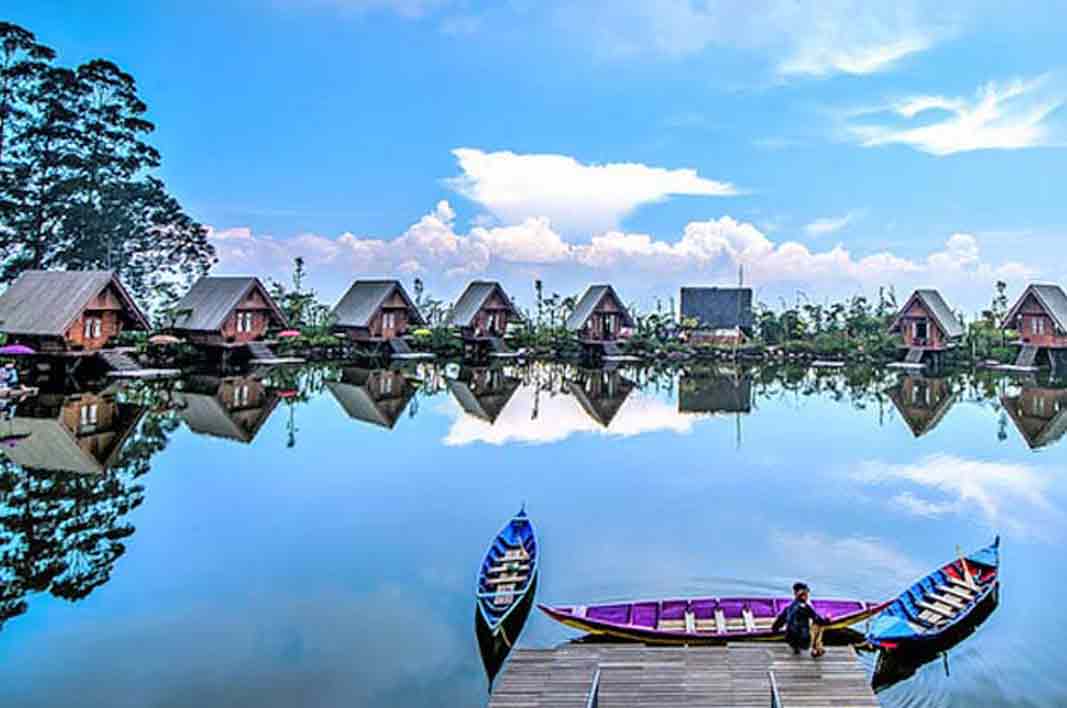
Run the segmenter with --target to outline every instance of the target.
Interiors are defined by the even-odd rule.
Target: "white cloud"
[[[909,97],[891,104],[859,112],[859,117],[882,116],[881,122],[851,122],[847,129],[851,137],[865,147],[901,144],[936,156],[944,156],[967,151],[994,149],[1004,150],[1063,145],[1065,140],[1062,124],[1055,123],[1067,98],[1067,91],[1049,75],[1028,79],[1018,79],[1002,84],[991,82],[979,88],[973,99],[928,95]],[[928,117],[928,122],[915,126],[915,120]]]
[[[419,275],[432,287],[446,286],[451,292],[472,276],[529,281],[531,277],[553,277],[552,288],[576,290],[591,279],[609,279],[625,289],[633,286],[644,296],[654,286],[669,291],[687,280],[710,282],[733,279],[741,265],[749,282],[764,291],[800,287],[812,293],[851,292],[872,284],[893,283],[902,288],[923,285],[973,288],[984,295],[990,283],[999,278],[1015,284],[1035,275],[1036,270],[1018,262],[993,264],[983,260],[977,237],[964,233],[951,234],[943,247],[920,259],[906,258],[888,251],[857,257],[841,245],[818,251],[796,241],[774,241],[754,225],[729,217],[688,223],[679,240],[664,240],[646,234],[609,231],[593,236],[586,244],[566,241],[546,217],[531,217],[514,224],[499,226],[475,226],[466,233],[458,232],[452,207],[444,201],[391,241],[345,233],[335,238],[305,233],[289,240],[254,234],[246,228],[209,231],[219,255],[219,273],[254,273],[279,279],[288,273],[293,257],[301,255],[316,278],[331,277],[332,295],[357,276]]]
[[[953,10],[939,3],[908,0],[886,4],[874,4],[857,0],[773,0],[761,3],[697,2],[690,0],[654,0],[637,3],[567,3],[558,10],[560,26],[603,53],[615,56],[653,53],[673,57],[687,56],[716,46],[765,54],[774,72],[780,77],[843,74],[864,75],[886,70],[908,56],[924,51],[958,30]]]
[[[507,405],[493,424],[466,414],[450,399],[449,409],[456,417],[444,439],[445,445],[460,446],[477,442],[494,445],[517,443],[544,444],[558,442],[580,433],[625,437],[660,431],[687,433],[695,421],[693,417],[680,414],[674,404],[634,388],[606,429],[585,412],[575,397],[566,393],[538,393],[535,386],[523,385],[518,388]],[[537,418],[531,417],[536,407]]]
[[[973,460],[945,454],[927,456],[913,464],[892,464],[876,461],[865,463],[853,474],[857,479],[878,484],[908,483],[914,487],[891,496],[890,505],[908,514],[927,517],[979,513],[990,526],[1015,533],[1042,536],[1058,536],[1062,531],[1063,514],[1048,499],[1050,479],[1035,467],[1024,464]]]
[[[566,229],[595,230],[614,227],[626,216],[642,205],[658,202],[675,195],[728,196],[738,194],[732,184],[700,177],[694,169],[669,169],[634,163],[582,164],[570,156],[554,154],[517,154],[509,151],[487,152],[471,148],[453,149],[463,174],[445,182],[457,192],[483,206],[503,221],[512,223],[534,217],[548,217],[553,223]]]
[[[804,226],[805,233],[809,236],[815,237],[833,233],[842,229],[853,220],[854,216],[852,212],[838,217],[825,217],[819,218],[811,222]]]
[[[838,537],[811,531],[803,532],[776,530],[771,532],[771,543],[778,553],[776,572],[787,577],[807,577],[817,582],[820,578],[835,579],[841,568],[852,568],[851,586],[844,590],[861,597],[872,592],[874,598],[890,595],[922,573],[922,568],[909,557],[896,550],[885,539],[863,536]]]

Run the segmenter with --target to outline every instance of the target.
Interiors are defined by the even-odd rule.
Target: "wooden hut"
[[[518,378],[507,374],[504,369],[497,367],[462,368],[457,378],[448,381],[450,391],[463,410],[468,414],[493,425],[522,383]]]
[[[326,386],[335,399],[349,417],[387,429],[394,427],[415,393],[415,388],[402,372],[394,369],[368,369],[356,367],[345,367],[342,372],[341,380],[327,382]]]
[[[45,394],[26,401],[17,408],[15,416],[9,421],[0,422],[0,429],[18,439],[13,447],[5,448],[3,453],[16,464],[26,468],[82,474],[101,474],[117,463],[127,440],[134,431],[146,410],[143,406],[120,401],[112,391],[84,393],[66,397]]]
[[[914,292],[899,311],[890,326],[889,332],[900,336],[900,348],[906,350],[905,363],[919,365],[926,361],[936,366],[941,364],[945,352],[955,347],[965,333],[964,326],[936,289],[919,289]]]
[[[278,405],[279,397],[259,379],[251,376],[237,377],[195,376],[188,379],[183,390],[175,395],[180,416],[190,431],[196,434],[225,439],[247,444],[252,442]]]
[[[922,437],[937,427],[957,400],[959,394],[954,391],[948,379],[944,378],[930,378],[918,376],[904,376],[898,385],[888,390],[888,395],[915,437]]]
[[[123,330],[149,330],[148,319],[112,271],[26,271],[0,295],[0,332],[6,334],[10,342],[22,343],[46,354],[92,353],[106,348]]]
[[[1020,348],[1016,363],[1018,367],[1030,368],[1042,365],[1049,365],[1054,369],[1067,370],[1067,295],[1057,284],[1030,284],[1008,313],[1003,323],[1003,328],[1016,330],[1021,335],[1017,344]]]
[[[711,414],[721,414],[725,413],[744,414],[751,413],[753,402],[753,377],[748,374],[692,371],[680,375],[678,385],[678,409],[680,413]]]
[[[634,328],[634,322],[629,312],[610,284],[590,285],[578,302],[565,324],[568,331],[575,335],[587,353],[613,355],[619,353],[616,344],[621,337],[623,328]]]
[[[1038,386],[1028,386],[1023,388],[1019,394],[1011,396],[1007,395],[1001,396],[1000,401],[1016,427],[1031,449],[1037,449],[1048,446],[1060,440],[1067,431],[1067,390]]]
[[[568,389],[577,400],[588,416],[605,428],[609,427],[635,386],[633,382],[621,375],[616,369],[589,369],[583,371],[573,380],[567,382]]]
[[[486,352],[506,353],[507,349],[503,342],[509,322],[522,322],[522,316],[499,283],[494,281],[475,281],[470,283],[452,308],[448,321],[449,325],[458,329],[464,343],[465,353],[477,356]]]
[[[748,288],[682,287],[680,293],[680,315],[683,320],[695,320],[697,326],[689,335],[689,341],[694,344],[710,344],[720,346],[737,346],[752,335],[754,323],[752,304],[752,290]]]
[[[286,317],[257,277],[238,277],[204,276],[199,279],[174,308],[175,315],[169,330],[194,344],[204,346],[239,346],[262,339],[270,329],[281,329],[287,326]]]
[[[384,350],[402,354],[410,352],[403,339],[411,327],[425,324],[425,320],[399,280],[356,280],[332,311],[335,332],[353,342],[374,350]]]

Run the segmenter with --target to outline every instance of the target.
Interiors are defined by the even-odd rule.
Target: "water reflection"
[[[393,429],[416,392],[416,388],[402,369],[369,369],[354,367],[346,367],[342,369],[340,380],[326,382],[326,387],[344,411],[350,418],[387,429]]]
[[[582,408],[590,418],[603,427],[608,428],[635,387],[634,383],[614,369],[584,369],[579,371],[575,378],[567,381],[568,390],[575,396]]]
[[[753,411],[753,376],[748,372],[713,369],[686,371],[680,376],[678,386],[678,410],[684,413],[713,414],[728,413],[747,414]]]
[[[1002,395],[1000,400],[1015,426],[1031,449],[1039,449],[1058,442],[1067,432],[1067,390],[1033,385],[1024,387],[1015,395]]]
[[[888,391],[889,397],[916,438],[921,437],[935,429],[956,402],[959,395],[954,392],[950,381],[945,378],[929,378],[911,375],[902,377],[900,383]]]
[[[502,367],[483,367],[469,368],[465,367],[460,369],[456,377],[448,381],[448,387],[453,396],[464,412],[490,424],[495,423],[522,383],[520,378],[511,374]]]
[[[259,379],[253,376],[220,377],[207,375],[186,378],[182,390],[174,396],[181,419],[193,433],[231,440],[247,444],[253,441],[279,402],[279,397]]]

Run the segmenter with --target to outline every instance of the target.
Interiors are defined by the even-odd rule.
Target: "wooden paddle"
[[[960,546],[957,544],[957,553],[959,558],[964,579],[968,586],[977,591],[979,589],[976,581],[970,572],[963,552]]]

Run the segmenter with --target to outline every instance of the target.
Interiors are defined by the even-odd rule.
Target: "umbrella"
[[[31,355],[36,353],[35,350],[28,346],[20,344],[12,344],[0,347],[0,356],[10,356]]]
[[[289,338],[298,337],[302,334],[298,330],[288,329],[280,332],[277,336],[284,338]]]
[[[183,340],[173,335],[159,334],[148,338],[148,343],[155,345],[172,345],[181,343]]]

